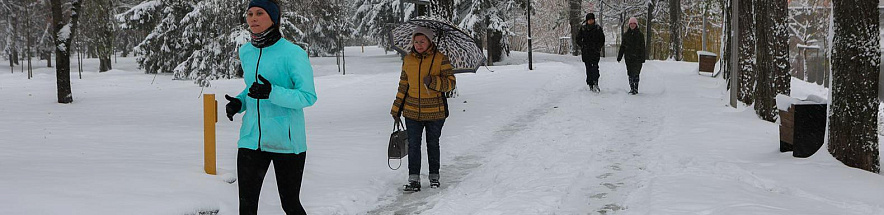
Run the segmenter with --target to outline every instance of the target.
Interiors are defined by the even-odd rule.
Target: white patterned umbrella
[[[485,65],[486,59],[481,49],[476,45],[475,41],[469,34],[446,21],[430,17],[421,16],[410,20],[396,27],[391,30],[391,43],[396,51],[406,54],[411,50],[413,29],[417,26],[425,27],[433,30],[435,35],[432,42],[440,52],[448,57],[453,67],[454,73],[475,73],[480,66]]]

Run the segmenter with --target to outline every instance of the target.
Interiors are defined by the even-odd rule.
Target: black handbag
[[[401,166],[401,159],[408,155],[408,136],[406,131],[401,124],[402,123],[398,123],[394,125],[394,129],[390,137],[388,148],[388,167],[393,170],[398,170]],[[390,160],[399,158],[399,165],[394,169],[390,164]]]

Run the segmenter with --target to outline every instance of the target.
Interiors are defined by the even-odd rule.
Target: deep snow
[[[527,71],[526,53],[516,53],[499,66],[481,68],[477,74],[458,74],[459,96],[449,100],[452,112],[442,133],[442,188],[403,196],[398,190],[406,179],[407,167],[393,172],[386,165],[386,144],[393,124],[389,114],[399,75],[399,57],[374,48],[347,47],[347,75],[338,74],[334,58],[313,58],[319,102],[306,109],[309,148],[301,198],[310,214],[812,214],[884,214],[884,177],[841,165],[823,149],[809,159],[792,158],[790,153],[778,153],[778,125],[757,119],[750,107],[728,108],[723,80],[696,74],[696,63],[648,61],[643,70],[639,96],[629,96],[624,65],[607,58],[602,61],[601,95],[585,90],[583,66],[578,57],[535,53],[534,71]],[[11,75],[8,67],[0,67],[0,112],[4,116],[0,123],[0,214],[194,214],[203,211],[237,214],[237,185],[227,183],[235,178],[236,139],[241,117],[231,122],[221,115],[218,122],[218,176],[204,174],[202,164],[202,93],[215,93],[223,112],[223,94],[235,94],[245,87],[241,80],[215,80],[209,88],[201,89],[190,81],[175,81],[169,75],[150,76],[137,69],[133,58],[120,58],[115,71],[96,73],[97,61],[87,58],[82,80],[72,73],[74,104],[56,104],[55,73],[40,62],[32,81],[16,67]],[[282,214],[272,170],[265,179],[260,208],[260,214]],[[824,88],[793,80],[793,96],[803,98],[811,94],[826,97]],[[424,184],[428,164],[424,163]]]

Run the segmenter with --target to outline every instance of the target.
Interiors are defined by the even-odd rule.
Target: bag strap
[[[401,168],[402,161],[401,159],[397,159],[399,160],[399,163],[397,167],[395,168],[392,167],[390,163],[390,160],[393,160],[388,158],[388,167],[392,170],[397,170]]]

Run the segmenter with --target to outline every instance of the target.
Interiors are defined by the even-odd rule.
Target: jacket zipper
[[[421,119],[422,114],[422,97],[421,88],[420,86],[416,87],[419,89],[419,103],[418,107],[419,107],[418,117],[418,121],[422,120]],[[422,74],[421,69],[422,71],[422,64],[423,58],[422,56],[419,62],[418,72],[419,74],[419,85],[423,83],[423,80],[421,76]]]
[[[260,105],[260,99],[256,99],[257,103],[256,105],[257,109],[257,119],[259,135],[257,147],[257,151],[261,151],[261,145],[262,133],[261,126]],[[262,55],[263,51],[263,48],[259,48],[259,57],[256,66],[255,83],[258,82],[258,69]]]

